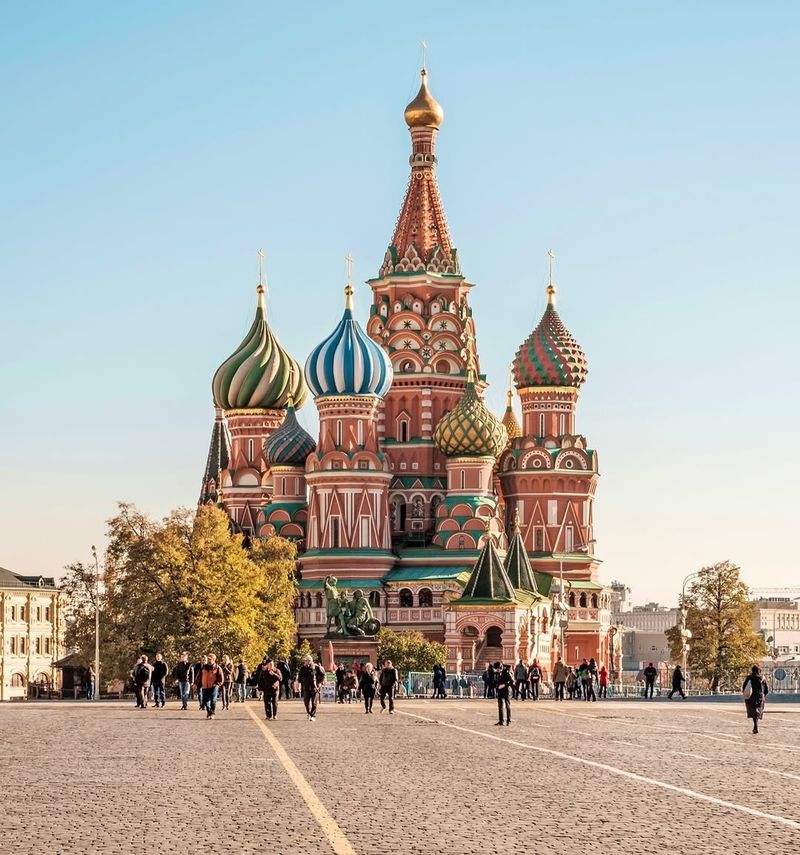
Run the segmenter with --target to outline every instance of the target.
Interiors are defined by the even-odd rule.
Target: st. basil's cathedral
[[[327,622],[323,579],[336,575],[340,588],[365,592],[380,623],[394,630],[413,629],[448,646],[448,670],[481,671],[489,661],[539,660],[548,672],[558,653],[570,664],[592,657],[619,671],[621,644],[610,621],[610,590],[598,582],[598,559],[594,556],[593,503],[599,475],[597,454],[576,429],[576,406],[587,372],[586,357],[558,315],[552,281],[547,285],[545,309],[538,324],[516,352],[506,412],[500,420],[486,406],[469,292],[473,286],[463,275],[447,224],[436,178],[436,140],[444,112],[429,91],[424,68],[419,92],[403,114],[411,135],[410,178],[397,223],[377,277],[368,281],[373,299],[365,328],[354,317],[349,279],[341,321],[307,357],[305,369],[282,347],[266,316],[263,285],[258,286],[255,318],[243,341],[215,372],[212,387],[216,414],[200,502],[223,506],[234,528],[252,538],[279,535],[297,542],[299,593],[295,609],[300,637],[321,648]],[[299,424],[295,414],[312,396],[319,413],[319,435],[316,441]],[[514,390],[521,400],[522,425],[513,413]]]

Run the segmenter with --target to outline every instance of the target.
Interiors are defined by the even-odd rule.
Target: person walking
[[[596,700],[595,688],[594,688],[597,677],[597,667],[594,658],[592,657],[584,670],[583,679],[584,700],[595,702]]]
[[[163,659],[162,653],[158,652],[155,656],[155,660],[152,665],[151,680],[155,708],[164,707],[166,698],[165,683],[166,676],[169,672],[167,664]]]
[[[490,663],[487,663],[484,671],[482,675],[482,680],[484,685],[483,694],[484,699],[494,698],[494,672]]]
[[[514,673],[513,700],[525,700],[527,696],[528,669],[520,658],[515,668]]]
[[[650,662],[648,666],[644,670],[643,674],[645,679],[645,698],[653,698],[654,685],[658,674],[657,670],[654,666],[653,662]]]
[[[763,719],[765,701],[769,691],[766,681],[762,677],[761,670],[758,665],[753,665],[750,673],[743,682],[742,691],[745,702],[747,717],[753,720],[753,734],[758,734],[758,722]]]
[[[234,665],[230,657],[226,653],[222,657],[220,665],[223,675],[223,680],[221,696],[223,710],[229,710],[231,697],[233,693],[234,673]]]
[[[200,669],[199,684],[202,708],[206,710],[208,719],[215,719],[217,697],[220,688],[224,683],[223,671],[217,663],[215,654],[208,654],[207,660]]]
[[[134,678],[136,691],[137,707],[141,709],[146,709],[148,704],[148,694],[151,683],[152,666],[149,664],[147,655],[142,655],[134,673]]]
[[[369,661],[362,667],[360,675],[359,682],[361,694],[365,707],[365,714],[372,714],[372,708],[376,690],[377,676],[373,665]]]
[[[208,655],[203,654],[198,662],[194,667],[194,683],[199,705],[200,712],[205,709],[203,694],[201,688],[201,676],[203,667],[208,663]]]
[[[319,663],[314,663],[312,657],[307,654],[303,657],[298,673],[298,679],[300,683],[302,696],[309,721],[315,722],[320,688],[325,679],[325,671]]]
[[[182,703],[181,710],[187,710],[190,697],[192,683],[194,682],[194,667],[189,661],[188,652],[185,651],[181,653],[180,658],[172,670],[172,676],[177,684],[179,694]]]
[[[503,714],[505,710],[505,725],[509,727],[511,718],[510,696],[512,692],[514,684],[514,678],[509,664],[503,664],[502,669],[498,661],[494,666],[496,671],[499,670],[495,685],[495,690],[498,708],[499,721],[494,726],[504,726]]]
[[[343,663],[340,662],[336,667],[334,674],[335,678],[335,690],[337,703],[342,704],[344,703],[344,692],[343,688],[346,675],[347,675],[347,671]]]
[[[237,702],[241,703],[245,702],[247,695],[247,682],[249,678],[249,669],[241,658],[237,664],[235,673],[236,695]]]
[[[679,693],[682,699],[686,698],[682,685],[686,681],[680,665],[677,665],[674,670],[672,676],[672,688],[668,695],[668,699],[671,699],[676,692]]]
[[[568,677],[568,670],[562,660],[562,658],[559,654],[553,670],[553,679],[555,690],[555,699],[559,701],[564,701],[564,690]]]
[[[285,698],[288,700],[291,696],[291,668],[285,660],[281,659],[277,661],[277,667],[282,676],[281,689],[285,694]]]
[[[542,677],[542,671],[537,659],[534,659],[528,669],[528,683],[530,696],[533,701],[537,701],[539,698],[539,690]]]
[[[394,697],[399,681],[399,676],[397,671],[393,666],[391,660],[386,660],[380,673],[379,680],[379,690],[381,709],[382,713],[386,708],[386,700],[388,697],[389,711],[390,715],[394,715]]]
[[[266,720],[273,720],[277,718],[277,709],[281,683],[282,683],[282,674],[274,664],[272,659],[268,658],[264,664],[265,667],[259,672],[258,687],[262,693],[265,711]]]
[[[572,667],[568,666],[567,670],[566,687],[569,700],[573,700],[575,695],[576,675]]]
[[[91,664],[87,670],[85,681],[86,691],[86,697],[87,701],[93,701],[95,697],[96,675],[93,667]]]
[[[607,698],[608,672],[605,665],[601,664],[598,674],[598,698]]]

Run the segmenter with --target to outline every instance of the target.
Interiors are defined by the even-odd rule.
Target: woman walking
[[[362,667],[360,678],[360,689],[365,707],[365,714],[371,714],[376,690],[376,685],[377,677],[373,665],[368,662]]]
[[[766,696],[769,691],[766,683],[761,674],[761,668],[757,665],[752,665],[751,674],[744,679],[742,690],[748,718],[753,719],[753,733],[758,734],[758,723],[763,717]]]
[[[234,664],[229,656],[226,654],[222,656],[221,667],[223,675],[222,694],[222,706],[223,710],[229,710],[230,702],[233,692],[234,674]]]

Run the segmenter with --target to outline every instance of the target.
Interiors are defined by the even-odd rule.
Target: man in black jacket
[[[272,659],[267,659],[264,668],[260,671],[258,681],[258,688],[263,694],[266,719],[272,720],[277,718],[277,705],[282,677],[281,673],[274,665]]]
[[[155,660],[152,666],[152,672],[151,677],[155,707],[164,707],[166,698],[165,685],[165,679],[169,671],[167,664],[163,659],[162,653],[158,652],[155,656]]]
[[[650,662],[647,668],[645,668],[643,673],[645,680],[645,698],[651,698],[652,700],[655,681],[658,673],[652,662]]]
[[[287,700],[291,697],[290,693],[291,683],[291,670],[287,662],[283,660],[278,660],[277,667],[282,677],[280,689],[285,693],[285,697]]]
[[[315,721],[320,688],[326,677],[325,672],[321,665],[313,662],[311,655],[304,655],[298,674],[298,679],[301,685],[301,691],[309,722]]]
[[[505,726],[510,725],[510,696],[514,683],[514,679],[509,664],[504,664],[496,678],[495,685],[495,689],[498,707],[499,720],[495,726],[503,726],[504,722],[503,717],[503,713],[505,709]],[[500,662],[495,662],[494,667],[496,673],[500,668]]]
[[[184,651],[181,655],[179,662],[173,667],[172,676],[177,683],[182,703],[181,710],[187,710],[190,697],[191,686],[194,681],[194,667],[189,661],[188,652]]]
[[[382,713],[386,708],[385,700],[388,697],[390,715],[394,713],[394,697],[397,686],[399,682],[399,676],[397,671],[393,666],[391,660],[386,660],[380,673],[379,682],[379,694]]]

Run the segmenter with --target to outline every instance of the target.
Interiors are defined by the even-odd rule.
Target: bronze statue
[[[374,616],[371,605],[360,589],[355,590],[349,602],[345,591],[339,592],[337,588],[338,580],[333,576],[326,576],[323,585],[327,600],[327,623],[326,634],[344,636],[375,636],[380,629],[381,624]]]

